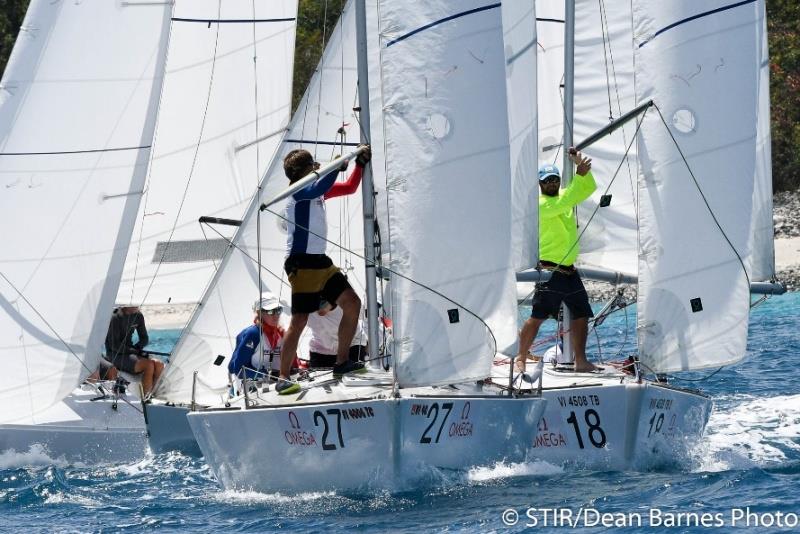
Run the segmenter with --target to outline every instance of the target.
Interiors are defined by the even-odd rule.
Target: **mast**
[[[574,76],[574,57],[575,45],[574,41],[575,31],[575,0],[565,0],[565,26],[564,49],[564,93],[563,148],[562,183],[564,187],[568,186],[573,174],[573,165],[568,153],[568,148],[573,146]],[[562,353],[565,361],[574,361],[571,335],[564,336]],[[562,304],[563,323],[568,330],[571,320],[571,314],[568,308]]]
[[[363,171],[362,180],[362,199],[364,242],[366,303],[368,325],[368,333],[369,361],[377,361],[378,353],[378,314],[375,269],[375,249],[374,245],[375,219],[374,196],[372,178],[371,165],[366,165]],[[366,14],[365,0],[355,0],[356,14],[356,39],[358,82],[358,98],[360,109],[359,117],[360,129],[360,138],[362,143],[370,143],[370,129],[369,91],[368,68]]]

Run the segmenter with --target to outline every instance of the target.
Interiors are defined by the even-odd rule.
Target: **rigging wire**
[[[734,254],[741,266],[749,288],[750,284],[750,278],[742,258],[738,251],[730,240],[716,216],[709,203],[684,153],[664,118],[658,105],[654,104],[662,123],[669,134],[684,163],[701,198],[707,209],[710,216]]]
[[[492,339],[494,346],[494,352],[497,352],[497,341],[492,330],[480,316],[469,308],[447,296],[439,291],[427,285],[397,271],[388,267],[382,266],[383,271],[388,272],[438,296],[450,303],[462,309],[470,315],[477,319],[485,327]],[[342,245],[314,232],[309,228],[299,225],[295,222],[296,226],[313,235],[336,247],[342,247]],[[367,258],[353,250],[347,250],[348,253],[362,260],[366,263]],[[266,208],[267,211],[284,220],[289,221],[286,217],[276,212],[269,208]],[[237,245],[232,243],[233,247]]]
[[[175,218],[164,248],[161,255],[158,260],[155,271],[149,283],[141,302],[145,302],[153,286],[173,238],[184,205],[187,197],[196,165],[200,146],[202,143],[211,97],[212,88],[214,83],[218,47],[219,43],[220,24],[216,24],[216,28],[214,46],[205,104],[202,116],[200,128],[185,187],[176,213]],[[221,11],[222,0],[218,0],[218,18],[220,17]]]

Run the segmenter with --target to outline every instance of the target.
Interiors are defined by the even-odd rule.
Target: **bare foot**
[[[525,373],[526,369],[526,359],[524,356],[518,355],[516,359],[514,364],[517,371],[521,373]]]
[[[598,371],[600,368],[589,362],[584,362],[580,363],[576,362],[575,365],[575,372],[588,373]]]

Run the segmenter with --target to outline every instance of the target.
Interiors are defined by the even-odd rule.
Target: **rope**
[[[461,308],[470,315],[477,319],[487,330],[491,336],[494,347],[493,352],[496,352],[497,346],[497,341],[492,330],[481,317],[467,307],[431,287],[388,267],[382,266],[383,270],[414,284],[438,296],[457,307]],[[336,247],[342,248],[343,246],[330,240],[295,222],[295,226],[302,229]],[[367,259],[360,254],[352,250],[346,249],[347,252],[367,263]],[[270,208],[266,208],[267,211],[280,218],[288,222],[288,219],[274,211]]]
[[[17,288],[5,275],[4,273],[0,272],[0,276],[18,295],[42,321],[58,340],[62,343],[69,353],[75,357],[84,369],[85,369],[91,374],[94,370],[89,368],[82,359],[82,358],[75,353],[70,344],[63,339],[49,322],[45,318]],[[29,385],[31,384],[29,376]]]
[[[715,224],[723,237],[730,247],[741,266],[745,276],[748,286],[750,285],[750,281],[748,273],[742,258],[728,237],[710,206],[706,197],[680,146],[672,133],[663,116],[659,107],[654,104],[662,123],[669,134],[685,165],[700,196]]]
[[[219,42],[220,25],[218,23],[216,27],[214,48],[208,85],[205,105],[202,117],[200,129],[186,183],[170,233],[167,239],[167,245],[160,256],[154,272],[144,296],[141,300],[145,302],[154,283],[169,247],[176,229],[188,192],[196,165],[199,149],[202,142],[210,101],[212,87],[214,80],[218,46]],[[218,19],[221,12],[221,8],[222,0],[218,0]]]

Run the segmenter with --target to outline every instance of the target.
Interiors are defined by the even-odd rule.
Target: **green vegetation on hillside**
[[[773,186],[776,191],[800,189],[800,3],[796,0],[767,0],[771,80],[771,103]],[[293,108],[297,105],[315,68],[324,45],[323,41],[329,37],[346,0],[300,0],[294,69]],[[4,69],[29,0],[0,0],[0,72]]]

